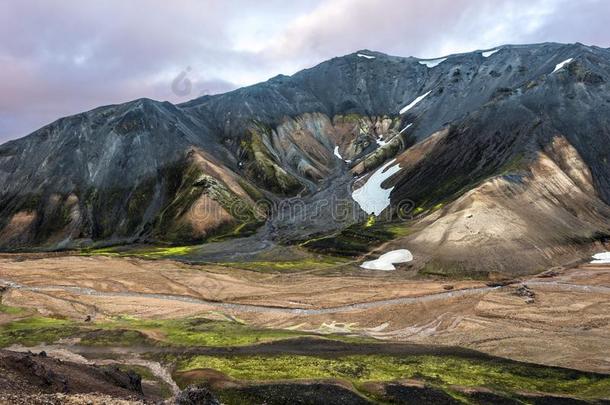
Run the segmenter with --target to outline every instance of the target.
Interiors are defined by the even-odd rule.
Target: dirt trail
[[[0,278],[0,283],[14,289],[36,292],[45,292],[62,291],[82,295],[110,297],[150,298],[164,300],[185,302],[208,305],[220,309],[226,309],[244,312],[273,313],[297,315],[319,315],[353,311],[354,310],[377,308],[390,305],[420,303],[485,293],[500,287],[480,287],[449,291],[414,297],[406,297],[356,303],[319,309],[293,308],[223,302],[213,301],[182,295],[130,292],[106,292],[89,288],[70,286],[53,285],[43,286],[28,286]]]

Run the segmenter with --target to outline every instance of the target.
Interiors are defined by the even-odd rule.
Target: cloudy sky
[[[329,58],[362,49],[370,49],[403,56],[435,57],[451,53],[490,48],[504,43],[575,42],[610,47],[610,0],[301,0],[287,6],[287,1],[157,0],[100,0],[95,2],[78,0],[0,0],[0,142],[23,136],[57,118],[107,104],[118,103],[141,97],[180,102],[205,94],[213,94],[261,81],[280,73],[290,74]]]

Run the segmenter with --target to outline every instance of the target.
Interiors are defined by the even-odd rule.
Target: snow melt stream
[[[374,172],[368,179],[363,186],[352,192],[352,198],[358,203],[362,210],[370,214],[378,215],[386,208],[390,205],[390,194],[394,187],[387,189],[382,188],[381,185],[384,181],[400,170],[399,164],[390,167],[397,159],[393,159]]]
[[[384,270],[386,271],[395,270],[394,263],[402,263],[409,262],[413,260],[413,255],[409,250],[403,249],[391,251],[380,256],[378,259],[362,263],[360,267],[367,269],[378,270]]]

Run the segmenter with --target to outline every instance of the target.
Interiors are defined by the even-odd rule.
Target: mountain
[[[510,273],[529,272],[578,257],[597,241],[605,241],[610,233],[610,49],[574,44],[546,43],[534,45],[506,45],[491,50],[452,55],[433,60],[397,57],[365,50],[332,59],[288,77],[280,75],[268,81],[220,95],[206,96],[178,105],[145,99],[104,107],[56,121],[23,138],[0,145],[0,247],[5,250],[31,248],[57,249],[104,243],[162,242],[191,243],[250,235],[288,243],[333,234],[367,219],[369,206],[395,217],[409,205],[415,217],[403,224],[410,232],[390,243],[413,250],[418,266],[430,272],[470,272],[483,267]],[[351,192],[365,184],[360,200]],[[335,215],[338,200],[345,215]],[[391,204],[383,204],[387,193]]]

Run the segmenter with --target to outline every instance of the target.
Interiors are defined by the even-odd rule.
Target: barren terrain
[[[42,315],[62,316],[77,320],[90,316],[96,321],[127,315],[141,319],[164,319],[201,316],[217,319],[241,319],[249,325],[258,327],[365,336],[391,341],[461,346],[512,359],[597,372],[610,372],[610,359],[607,354],[610,331],[610,266],[586,264],[512,282],[504,286],[487,285],[479,281],[415,280],[404,276],[405,272],[365,272],[342,277],[305,272],[259,272],[214,265],[192,265],[166,260],[144,260],[136,258],[65,256],[27,258],[7,255],[0,259],[0,279],[7,288],[1,301],[5,305],[35,309]],[[12,315],[0,314],[0,322],[12,319]]]

